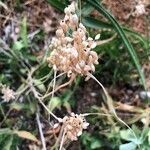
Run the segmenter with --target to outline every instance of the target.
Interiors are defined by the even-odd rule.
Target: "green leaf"
[[[93,28],[96,29],[102,29],[104,28],[109,29],[113,29],[114,31],[115,27],[111,25],[111,24],[97,19],[90,17],[85,17],[82,19],[82,23],[87,27]],[[146,49],[147,46],[146,39],[136,32],[133,31],[125,27],[122,27],[123,31],[127,33],[129,35],[131,35],[138,39],[143,44]]]
[[[0,130],[0,135],[5,134],[12,134],[12,131],[8,128],[3,128],[1,129]]]
[[[82,22],[85,26],[96,29],[103,29],[101,28],[113,29],[113,26],[110,24],[96,19],[91,17],[84,17],[82,20]]]
[[[139,60],[135,51],[131,44],[128,40],[122,28],[111,14],[107,11],[106,10],[104,7],[95,0],[87,0],[87,2],[93,6],[96,10],[104,16],[111,22],[115,29],[117,31],[121,38],[129,53],[136,67],[138,72],[141,79],[142,84],[146,90],[145,78],[140,65]]]
[[[37,108],[36,105],[36,101],[29,101],[29,109],[30,109],[32,114],[34,114],[35,113]]]
[[[131,132],[130,130],[121,130],[120,132],[121,138],[127,141],[131,141],[135,143],[136,144],[141,144],[142,142],[142,141],[139,137],[138,139],[136,138],[135,137]]]
[[[45,86],[40,80],[36,79],[34,79],[33,82],[38,89],[42,92],[45,92],[46,90]]]
[[[59,10],[63,12],[66,6],[64,6],[66,5],[61,2],[57,0],[47,0],[47,2],[51,4],[51,5],[55,7]]]
[[[150,146],[150,130],[149,128],[148,137],[148,142]]]
[[[11,147],[13,143],[13,135],[9,135],[11,136],[8,136],[5,140],[4,146],[3,146],[2,150],[11,150]]]
[[[131,130],[121,130],[120,132],[121,138],[128,141],[132,141],[132,139],[135,139],[134,135],[129,131]]]
[[[13,49],[19,51],[24,47],[24,45],[22,41],[16,41],[13,45]]]
[[[59,108],[61,105],[61,99],[60,101],[59,97],[53,97],[50,101],[48,105],[49,110],[52,111],[56,108]]]
[[[119,150],[136,150],[137,145],[135,143],[131,142],[129,143],[120,145],[119,148]]]
[[[149,133],[150,135],[150,128],[145,128],[143,129],[140,139],[141,137],[141,141],[145,142],[144,141],[148,136],[150,136]]]
[[[10,106],[11,109],[15,109],[15,110],[19,111],[23,109],[29,109],[29,106],[26,104],[15,102],[13,102]]]
[[[28,43],[27,30],[27,19],[28,18],[24,17],[21,24],[21,33],[20,34],[25,48],[26,47],[27,48],[28,47]]]
[[[91,5],[87,4],[85,4],[82,8],[81,12],[82,10],[82,15],[85,16],[89,15],[94,9]]]
[[[97,139],[94,139],[94,141],[92,141],[91,146],[90,144],[91,149],[96,149],[101,147],[102,146],[101,142]]]

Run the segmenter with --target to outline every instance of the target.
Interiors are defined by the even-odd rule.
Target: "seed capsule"
[[[78,24],[78,16],[75,14],[71,16],[71,22],[76,25]]]
[[[62,37],[64,33],[62,29],[60,28],[61,29],[57,29],[56,32],[56,36],[58,37]]]

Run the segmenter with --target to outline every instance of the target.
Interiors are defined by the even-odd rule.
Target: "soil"
[[[144,34],[147,35],[147,34],[150,29],[147,29],[150,27],[148,27],[150,23],[149,17],[150,11],[150,5],[149,0],[142,0],[140,1],[144,4],[146,13],[142,15],[138,15],[134,14],[135,10],[135,8],[137,4],[140,0],[103,0],[102,2],[107,8],[115,17],[119,22],[131,28],[136,31]]]

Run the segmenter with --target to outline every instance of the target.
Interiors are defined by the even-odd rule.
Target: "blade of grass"
[[[111,14],[107,11],[106,10],[104,7],[95,0],[87,0],[87,2],[93,6],[96,10],[104,16],[111,22],[115,29],[118,33],[122,39],[122,40],[128,51],[136,67],[138,72],[141,79],[142,84],[145,89],[146,89],[145,78],[141,68],[139,60],[135,51],[131,44],[127,38],[122,28]]]
[[[90,14],[94,9],[91,5],[87,4],[85,4],[82,9],[82,15],[85,16],[84,18],[83,16],[82,22],[85,26],[96,29],[104,28],[111,29],[115,29],[113,28],[115,27],[110,24],[106,22],[101,21],[91,17],[86,17],[86,16]],[[131,30],[127,28],[123,27],[123,30],[127,33],[134,36],[141,41],[144,45],[144,47],[146,47],[146,43],[145,40],[147,39],[145,39],[139,34],[138,33]],[[49,3],[61,11],[63,11],[63,10],[66,6],[67,5],[63,3],[58,1],[59,0],[47,0]]]
[[[25,48],[29,47],[28,46],[28,42],[27,33],[27,19],[28,18],[24,17],[21,24],[21,37]]]
[[[92,6],[86,3],[86,4],[83,5],[82,10],[82,16],[86,16],[90,14],[94,9]]]
[[[88,27],[96,29],[104,29],[102,28],[111,29],[115,29],[114,26],[113,26],[110,24],[106,22],[102,21],[99,20],[91,17],[85,17],[82,19],[82,23],[87,27]],[[147,46],[146,39],[136,32],[132,31],[132,30],[125,27],[122,27],[123,31],[130,35],[134,36],[135,37],[140,40],[143,44],[145,49]]]
[[[47,0],[47,2],[51,4],[53,6],[59,10],[63,12],[66,6],[65,4],[57,0]]]

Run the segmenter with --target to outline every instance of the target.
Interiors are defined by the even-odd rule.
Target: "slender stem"
[[[90,73],[89,72],[88,76],[95,80],[101,87],[102,88],[104,92],[106,97],[108,98],[109,97],[108,93],[102,84]]]
[[[52,83],[54,79],[52,79],[52,80],[49,84],[48,88],[45,94],[44,93],[44,97],[48,92],[51,86],[51,82]],[[62,73],[57,76],[56,75],[56,79],[59,77],[63,76],[65,73]]]
[[[46,79],[47,81],[47,79],[52,73],[52,71],[49,72],[51,73],[49,73],[43,77],[39,78],[38,80],[45,82],[46,81],[42,81]]]
[[[5,121],[9,115],[12,110],[12,108],[10,108],[5,115],[4,118],[0,123],[0,128],[2,125]]]
[[[15,95],[19,95],[25,91],[27,88],[28,90],[28,86],[25,86],[21,91],[15,92]]]
[[[53,87],[52,94],[51,98],[53,98],[54,94],[56,81],[56,76],[57,72],[58,71],[54,70],[54,78]]]
[[[54,81],[53,79],[54,83],[53,81],[53,86],[51,98],[49,105],[49,108],[51,108],[52,103],[52,99],[54,96],[54,91],[56,82],[56,78],[57,70],[54,70],[54,79],[53,77]],[[49,116],[49,119],[48,119],[50,123],[50,114]]]
[[[41,100],[42,99],[38,99],[39,101],[42,105],[47,111],[50,115],[51,115],[57,120],[60,122],[62,122],[62,120],[63,119],[59,118],[51,112]]]
[[[29,83],[28,83],[31,90],[34,95],[34,97],[38,99],[39,103],[43,104],[42,105],[49,113],[50,114],[56,119],[60,122],[63,120],[60,118],[59,118],[52,113],[46,106],[42,101],[44,99],[38,95],[40,94],[38,93],[33,85],[32,76],[31,77],[32,73],[33,72],[29,73],[28,77],[29,81]]]
[[[101,40],[96,42],[98,46],[99,45],[102,45],[107,43],[113,40],[117,35],[118,34],[114,34],[111,38],[105,40]]]
[[[43,133],[41,124],[38,112],[36,114],[36,118],[39,130],[42,143],[43,147],[43,150],[48,150],[46,148],[46,144],[45,139]]]
[[[95,80],[102,88],[108,101],[108,106],[110,110],[111,110],[113,114],[116,119],[127,127],[130,131],[131,132],[132,132],[134,136],[138,141],[138,139],[134,131],[122,120],[117,116],[115,109],[114,109],[112,100],[108,93],[104,87],[93,75],[89,73],[88,76]],[[138,144],[139,149],[140,147],[140,145]]]
[[[66,132],[64,130],[63,134],[60,146],[59,150],[62,150],[64,141],[65,135]]]
[[[109,114],[99,113],[86,113],[81,115],[83,116],[86,117],[84,116],[95,115],[108,116],[113,116]]]
[[[74,79],[75,79],[75,75],[71,77],[69,81],[63,84],[58,87],[53,91],[49,93],[48,94],[43,96],[42,98],[44,99],[49,96],[54,92],[55,92],[64,87],[70,84],[70,82],[71,84]]]

